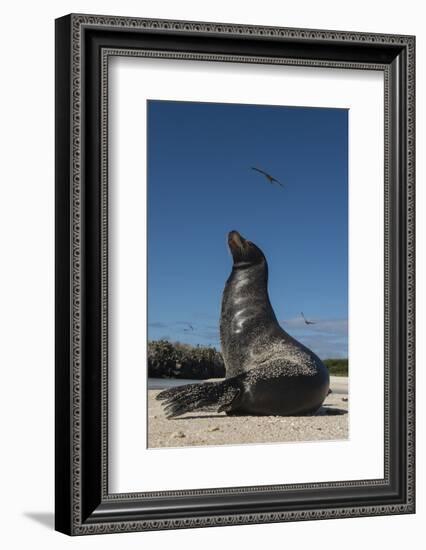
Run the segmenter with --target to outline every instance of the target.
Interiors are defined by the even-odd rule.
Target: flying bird
[[[302,311],[301,314],[301,315],[306,325],[308,325],[317,324],[313,321],[310,321],[306,319]]]
[[[186,332],[195,330],[194,329],[194,328],[190,323],[186,323],[188,327],[189,328],[184,328],[185,333]]]
[[[282,187],[284,187],[282,183],[268,173],[260,169],[255,167],[251,167],[251,169],[258,172],[264,176],[270,184],[276,183]]]

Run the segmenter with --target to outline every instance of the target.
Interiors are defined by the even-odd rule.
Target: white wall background
[[[53,2],[17,2],[5,4],[2,9],[1,54],[1,160],[0,229],[2,259],[0,293],[0,355],[2,379],[0,385],[1,450],[0,461],[0,541],[5,549],[33,547],[61,549],[70,545],[81,548],[133,548],[146,547],[186,549],[242,546],[250,550],[265,545],[266,538],[272,545],[303,550],[319,545],[334,547],[341,544],[346,550],[358,549],[360,543],[368,540],[390,550],[414,544],[424,538],[425,507],[425,434],[426,402],[421,393],[426,391],[425,360],[425,338],[418,339],[418,510],[417,515],[236,527],[228,527],[155,533],[100,536],[71,539],[53,531],[53,461],[54,287],[54,202],[53,198],[54,94],[54,18],[70,12],[79,12],[332,29],[413,34],[417,34],[417,133],[418,167],[417,171],[418,239],[418,335],[425,334],[425,293],[421,281],[425,280],[425,164],[421,154],[425,149],[426,37],[422,1],[364,0],[344,2],[336,0],[300,0],[293,2],[218,0],[207,2],[192,0],[146,0],[142,2],[100,0],[87,0],[83,3],[57,0]]]

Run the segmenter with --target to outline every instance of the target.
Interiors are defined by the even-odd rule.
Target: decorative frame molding
[[[414,513],[414,299],[415,41],[414,37],[329,31],[85,15],[70,15],[56,20],[56,414],[56,529],[72,535],[254,523]],[[108,340],[108,165],[108,58],[116,55],[250,63],[264,63],[383,71],[385,80],[385,197],[385,390],[384,479],[374,480],[147,493],[109,494],[107,469]],[[176,498],[185,499],[186,506],[176,507]]]

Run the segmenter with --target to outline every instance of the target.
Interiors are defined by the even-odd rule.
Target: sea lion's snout
[[[244,247],[245,239],[240,235],[238,231],[233,230],[229,232],[228,237],[228,246],[230,247],[231,251],[237,249],[235,248],[240,249]]]
[[[239,267],[244,268],[254,264],[256,264],[264,260],[263,254],[257,246],[250,241],[246,239],[237,231],[233,230],[228,233],[228,245],[234,261],[234,267]]]

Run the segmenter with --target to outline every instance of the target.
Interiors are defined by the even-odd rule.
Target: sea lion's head
[[[234,268],[244,268],[264,263],[266,262],[264,254],[255,244],[250,241],[245,239],[238,231],[233,230],[228,233],[228,245],[233,258]]]

